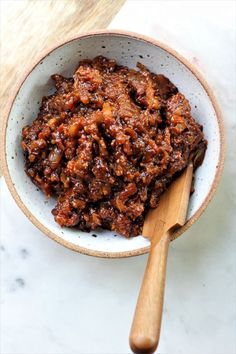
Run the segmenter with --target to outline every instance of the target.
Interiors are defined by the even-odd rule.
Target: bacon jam
[[[138,71],[117,65],[116,61],[99,56],[93,60],[82,60],[72,78],[65,78],[59,74],[52,75],[56,90],[54,94],[43,98],[39,113],[31,125],[23,128],[22,135],[22,146],[25,156],[25,169],[30,178],[47,196],[57,197],[57,203],[52,212],[57,223],[62,226],[73,227],[86,231],[93,230],[99,227],[112,230],[127,237],[141,234],[145,215],[149,208],[155,208],[162,193],[191,160],[196,168],[202,163],[207,145],[201,127],[192,117],[189,102],[165,76],[152,73],[143,64],[137,63]]]

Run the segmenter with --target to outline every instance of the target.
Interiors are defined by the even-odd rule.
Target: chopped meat
[[[112,230],[128,237],[141,234],[145,215],[149,208],[155,208],[161,195],[175,177],[193,160],[195,169],[202,163],[207,145],[201,127],[192,117],[189,102],[165,76],[152,73],[143,65],[138,63],[138,71],[119,65],[114,61],[100,56],[92,60],[83,60],[71,79],[57,74],[52,76],[56,90],[54,94],[43,98],[39,114],[30,126],[23,127],[22,136],[22,146],[25,156],[25,170],[32,180],[47,196],[57,196],[57,203],[52,212],[56,222],[62,226],[73,227],[86,231],[100,227]]]

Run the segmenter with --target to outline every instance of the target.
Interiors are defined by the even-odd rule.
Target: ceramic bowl
[[[50,75],[54,73],[59,73],[65,76],[71,76],[75,70],[80,60],[101,55],[115,59],[120,64],[135,68],[137,62],[143,63],[153,72],[163,74],[169,78],[190,101],[193,116],[203,127],[205,136],[208,141],[208,146],[203,164],[197,169],[195,181],[195,191],[190,200],[186,224],[175,233],[174,237],[179,236],[197,220],[213,196],[221,174],[223,163],[224,139],[222,118],[217,103],[209,86],[197,70],[174,50],[156,40],[134,33],[118,31],[96,31],[98,32],[84,34],[58,45],[43,56],[24,77],[10,101],[8,111],[3,121],[2,138],[2,154],[3,173],[9,188],[18,205],[34,225],[51,238],[63,245],[73,250],[90,255],[104,257],[124,257],[138,255],[148,252],[149,246],[149,241],[141,236],[128,239],[109,231],[100,230],[87,233],[68,228],[61,228],[54,220],[51,211],[55,203],[55,199],[46,200],[44,195],[39,191],[24,172],[24,159],[20,145],[22,128],[26,125],[31,123],[36,116],[43,96],[53,93],[53,87]]]

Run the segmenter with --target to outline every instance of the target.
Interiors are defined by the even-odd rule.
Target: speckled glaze
[[[46,200],[44,195],[34,186],[24,171],[24,160],[20,145],[22,127],[31,123],[36,116],[43,96],[53,93],[53,85],[49,75],[57,73],[67,76],[71,76],[77,67],[79,60],[93,57],[100,55],[116,59],[118,63],[134,69],[138,61],[144,64],[152,71],[156,73],[161,73],[168,77],[190,101],[193,116],[203,127],[205,136],[208,141],[208,146],[203,164],[196,172],[195,185],[195,191],[190,200],[187,222],[174,236],[174,238],[180,235],[197,220],[213,196],[222,171],[224,154],[224,140],[223,125],[219,108],[211,90],[198,72],[189,63],[173,50],[156,41],[138,34],[116,31],[100,31],[100,32],[84,34],[58,46],[45,55],[24,78],[17,90],[15,96],[10,100],[9,109],[4,120],[2,135],[3,145],[1,149],[4,175],[9,188],[16,201],[28,218],[40,229],[50,237],[65,246],[79,252],[95,256],[108,257],[124,257],[136,255],[147,252],[149,248],[149,241],[141,236],[127,239],[112,232],[101,230],[89,233],[82,232],[74,229],[62,228],[55,223],[51,211],[56,202],[53,198]]]

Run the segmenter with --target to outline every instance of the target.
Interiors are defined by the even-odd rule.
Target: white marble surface
[[[123,28],[151,35],[169,44],[198,66],[214,89],[222,109],[225,121],[228,147],[224,174],[220,186],[214,199],[198,222],[184,235],[170,246],[164,313],[159,353],[166,354],[234,354],[236,350],[236,244],[235,240],[236,218],[236,159],[235,54],[235,1],[132,1],[127,2],[111,25],[112,28]],[[137,295],[147,256],[117,260],[98,259],[81,255],[66,249],[47,238],[30,223],[14,203],[2,178],[0,186],[1,276],[1,317],[0,328],[1,354],[129,354],[128,334]],[[152,19],[147,17],[152,13]]]

